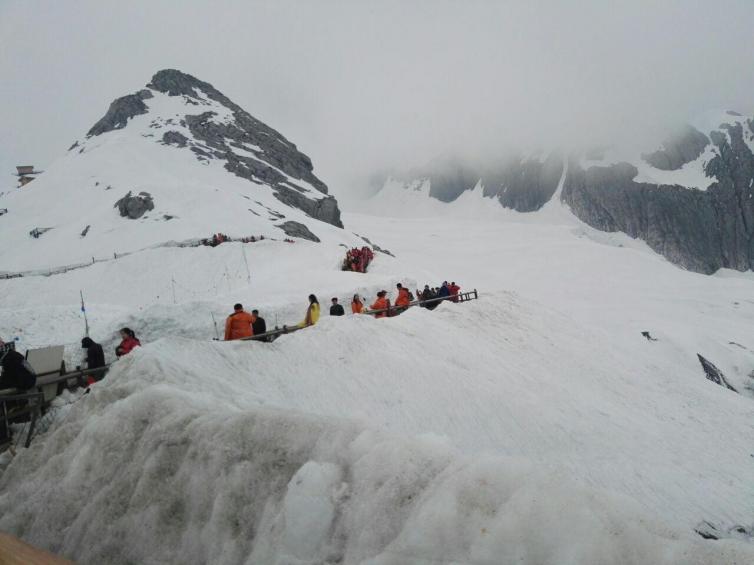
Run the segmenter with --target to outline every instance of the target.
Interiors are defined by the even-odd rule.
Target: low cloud
[[[747,0],[710,2],[687,0],[613,2],[595,1],[457,2],[157,2],[104,3],[97,1],[54,2],[10,0],[0,4],[0,123],[0,166],[4,172],[22,161],[47,166],[102,115],[113,98],[139,89],[159,68],[179,68],[211,83],[257,117],[283,133],[313,158],[316,172],[340,195],[362,188],[373,171],[388,167],[409,168],[445,153],[491,159],[512,147],[559,146],[573,147],[617,141],[638,144],[657,139],[668,128],[710,108],[731,108],[754,114],[754,33],[754,3]]]

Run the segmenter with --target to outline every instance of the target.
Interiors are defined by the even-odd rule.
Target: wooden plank
[[[40,550],[8,534],[0,532],[0,564],[5,565],[75,565],[74,562],[54,555],[46,551]]]

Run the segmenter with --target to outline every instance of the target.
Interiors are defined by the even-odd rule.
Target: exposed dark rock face
[[[88,136],[93,136],[124,127],[131,117],[149,112],[144,100],[154,97],[153,91],[181,97],[190,105],[187,115],[165,119],[156,118],[150,126],[155,129],[173,127],[162,135],[160,142],[177,147],[190,149],[199,161],[222,160],[227,171],[256,184],[266,184],[272,187],[277,198],[286,204],[300,209],[313,218],[343,228],[339,208],[334,197],[328,195],[327,186],[313,174],[313,167],[310,158],[297,150],[295,145],[278,132],[256,119],[209,84],[177,70],[167,69],[155,74],[145,90],[118,99],[112,103],[106,115],[89,131]],[[223,106],[232,114],[232,119],[218,119],[213,102]],[[190,136],[175,130],[178,125],[189,129]]]
[[[641,155],[646,162],[659,169],[664,170],[676,170],[680,168],[685,164],[695,160],[701,155],[709,143],[707,136],[691,126],[686,126],[681,132],[665,141],[661,149],[652,153]]]
[[[143,100],[152,98],[153,94],[148,89],[144,89],[136,93],[119,98],[112,102],[107,112],[87,133],[87,137],[94,136],[125,127],[129,119],[137,115],[148,113],[148,109]]]
[[[721,370],[716,367],[716,366],[701,355],[697,354],[697,356],[704,370],[707,379],[721,386],[723,386],[737,393],[737,391],[727,380]]]
[[[754,267],[754,157],[743,136],[751,137],[754,131],[751,120],[746,123],[749,131],[741,124],[723,126],[726,133],[714,132],[709,136],[718,153],[706,164],[705,171],[712,184],[705,191],[684,187],[634,182],[638,171],[633,165],[622,163],[606,167],[592,167],[584,170],[572,159],[563,189],[562,198],[579,218],[595,228],[606,231],[622,231],[635,238],[641,238],[654,250],[685,269],[710,274],[721,268],[747,270]]]
[[[202,150],[194,151],[204,157],[226,160],[225,168],[237,176],[256,182],[262,182],[273,187],[279,200],[302,210],[314,218],[343,228],[336,199],[330,196],[323,199],[315,199],[305,196],[308,190],[296,181],[304,181],[323,194],[328,194],[327,186],[313,174],[313,168],[310,158],[297,150],[296,146],[278,132],[253,117],[209,84],[177,70],[163,70],[154,75],[148,87],[172,96],[180,96],[201,101],[203,96],[221,104],[232,111],[234,120],[227,122],[218,122],[213,120],[215,113],[211,111],[186,116],[186,124],[195,139],[211,149],[211,153]]]
[[[375,252],[378,252],[394,257],[396,256],[390,251],[375,244],[368,238],[355,233],[353,234],[359,237],[370,246],[372,247]]]
[[[750,526],[735,525],[730,527],[725,528],[705,520],[699,523],[693,530],[704,539],[712,540],[729,539],[737,539],[750,542],[754,539],[754,525]]]
[[[289,236],[305,239],[315,242],[320,242],[319,238],[309,230],[307,226],[298,222],[292,221],[287,221],[282,224],[276,226],[281,229]]]
[[[556,190],[563,171],[563,155],[557,152],[552,152],[545,159],[533,158],[524,159],[516,158],[503,161],[495,167],[472,165],[453,158],[435,160],[424,167],[412,171],[406,175],[392,175],[396,178],[410,179],[427,178],[430,182],[430,196],[445,202],[451,202],[459,197],[464,191],[472,189],[481,181],[484,196],[497,198],[504,207],[523,212],[531,212],[539,209],[550,200]]]
[[[186,147],[188,140],[189,139],[179,132],[170,130],[172,131],[165,132],[162,138],[162,143],[169,145],[173,145],[179,147]]]
[[[117,208],[121,216],[131,219],[137,219],[143,216],[146,212],[154,209],[154,203],[151,195],[146,192],[141,192],[134,197],[130,190],[126,195],[115,203],[114,207]]]
[[[417,178],[428,178],[430,182],[430,196],[444,202],[450,202],[458,198],[464,191],[473,189],[482,175],[471,166],[457,159],[435,160],[422,169],[412,172],[410,176]]]
[[[481,178],[485,196],[496,196],[503,206],[521,212],[531,212],[539,209],[553,197],[563,172],[563,155],[554,151],[543,160],[533,159],[512,162],[506,167],[496,173],[489,173]]]

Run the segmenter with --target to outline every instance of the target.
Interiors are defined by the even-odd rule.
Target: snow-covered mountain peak
[[[175,241],[206,237],[219,231],[232,237],[263,236],[270,238],[298,237],[315,241],[331,239],[339,244],[345,239],[338,204],[325,185],[313,172],[312,161],[282,134],[255,118],[208,83],[177,70],[163,70],[155,74],[145,88],[112,101],[105,115],[91,127],[85,137],[73,144],[66,155],[28,186],[3,195],[0,204],[9,211],[2,216],[3,231],[13,244],[0,252],[3,272],[69,264]]]

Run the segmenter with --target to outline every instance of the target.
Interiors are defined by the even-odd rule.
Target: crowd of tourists
[[[363,246],[362,248],[353,248],[348,250],[344,259],[342,269],[344,271],[350,271],[364,273],[366,272],[369,265],[374,258],[373,250],[367,246]]]
[[[200,242],[201,245],[206,246],[215,247],[223,243],[228,242],[254,243],[260,241],[264,241],[265,239],[264,235],[256,236],[251,236],[234,239],[222,233],[217,232],[210,238],[203,238]]]
[[[370,314],[377,318],[393,317],[400,314],[410,307],[414,302],[418,301],[417,305],[432,310],[441,302],[445,300],[455,302],[459,301],[460,287],[455,283],[445,281],[438,287],[425,286],[423,291],[416,290],[416,295],[401,283],[396,284],[397,295],[393,304],[386,290],[378,291],[374,302],[366,308],[364,299],[358,294],[353,295],[350,305],[352,314]],[[225,341],[258,336],[263,336],[259,339],[266,339],[266,325],[264,319],[259,316],[258,310],[252,310],[251,314],[247,313],[241,304],[235,304],[233,313],[226,319],[225,334]],[[314,325],[320,320],[321,310],[318,298],[314,294],[310,294],[304,320],[296,326],[300,328]],[[338,297],[332,297],[329,312],[329,316],[344,316],[346,312]]]
[[[377,318],[391,317],[401,314],[414,303],[421,307],[433,309],[444,300],[455,302],[459,300],[460,286],[453,282],[444,281],[438,288],[425,285],[423,290],[416,289],[416,294],[400,283],[396,285],[397,295],[392,303],[386,290],[379,290],[372,304],[367,307],[364,299],[358,294],[353,295],[350,304],[351,314],[370,314]],[[7,344],[0,338],[0,361],[2,369],[0,376],[0,389],[12,388],[27,390],[34,387],[36,383],[36,375],[30,365],[20,353],[16,352],[12,342]],[[224,340],[255,339],[257,335],[260,341],[267,341],[272,339],[267,332],[266,322],[257,309],[253,309],[250,313],[246,312],[242,304],[236,303],[232,314],[228,316],[225,323]],[[89,370],[106,367],[104,351],[101,345],[88,336],[82,339],[81,346],[86,352],[84,369]],[[141,344],[134,331],[125,326],[119,332],[120,341],[115,350],[115,355],[119,358],[128,354]],[[316,295],[310,293],[304,318],[296,327],[301,328],[315,325],[320,319],[320,305]],[[340,303],[338,297],[332,297],[329,312],[329,316],[342,316],[346,314],[345,308]],[[89,384],[102,378],[101,374],[88,377]]]

